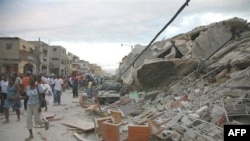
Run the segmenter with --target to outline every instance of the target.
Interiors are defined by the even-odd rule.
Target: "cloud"
[[[27,40],[38,40],[39,37],[46,42],[61,44],[73,53],[77,54],[82,58],[91,59],[91,57],[85,57],[92,53],[97,54],[95,50],[99,50],[103,54],[98,54],[96,58],[95,63],[103,64],[109,66],[108,64],[118,65],[115,64],[121,60],[115,60],[121,58],[129,51],[120,52],[114,48],[122,43],[131,44],[140,44],[147,45],[165,24],[169,21],[179,8],[185,1],[185,0],[135,0],[59,0],[24,0],[20,1],[12,0],[0,0],[0,35],[17,36]],[[240,17],[250,21],[250,5],[249,0],[191,0],[188,5],[175,20],[162,34],[157,40],[160,40],[164,37],[170,37],[180,33],[184,33],[198,26],[205,25],[234,17]],[[119,52],[119,58],[114,52],[111,56],[103,55],[115,51]],[[85,50],[80,54],[78,50]],[[86,54],[86,49],[89,54]],[[112,48],[107,47],[113,46]]]

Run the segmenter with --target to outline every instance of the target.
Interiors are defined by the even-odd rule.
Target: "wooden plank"
[[[152,135],[156,135],[160,133],[161,132],[167,128],[164,127],[160,127],[163,125],[170,121],[171,121],[172,118],[167,119],[161,123],[159,124],[154,121],[153,118],[151,118],[146,121],[148,121],[148,125],[150,130],[150,134]]]
[[[120,141],[120,138],[119,125],[111,123],[105,122],[100,123],[102,124],[102,136],[104,141]]]
[[[92,122],[88,122],[81,120],[71,120],[69,121],[62,121],[61,123],[64,125],[77,128],[82,130],[85,131],[93,130],[94,128],[94,123]]]
[[[109,116],[109,117],[98,118],[94,119],[95,131],[96,137],[98,141],[99,141],[99,136],[101,136],[102,126],[102,124],[101,123],[106,121],[113,122],[113,118]]]
[[[64,119],[64,116],[60,117],[57,117],[49,118],[48,121],[56,121]]]
[[[95,104],[90,106],[86,109],[84,110],[87,112],[91,112],[97,109],[98,107],[101,112],[100,105],[99,104]]]
[[[146,125],[131,125],[129,126],[128,127],[128,141],[149,141],[150,133],[149,127]]]
[[[164,128],[159,125],[154,121],[152,119],[148,119],[148,125],[150,130],[150,134],[152,135],[156,135],[163,131],[165,128]]]
[[[148,118],[147,117],[152,115],[153,114],[153,110],[151,108],[149,109],[144,111],[137,116],[136,117],[136,118],[141,119],[146,118],[144,117]]]
[[[95,130],[96,133],[101,133],[102,127],[101,128],[102,124],[101,123],[106,121],[113,122],[113,118],[109,116],[109,117],[98,118],[94,119],[95,127],[96,132]]]
[[[55,113],[43,112],[45,113],[41,113],[42,117],[48,119],[53,118],[57,115]]]
[[[119,124],[122,120],[122,113],[118,111],[110,110],[110,116],[114,118],[114,122],[115,124]]]

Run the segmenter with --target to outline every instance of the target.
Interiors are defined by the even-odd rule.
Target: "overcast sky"
[[[162,27],[169,21],[179,8],[186,0],[0,0],[0,36],[20,37],[25,40],[38,40],[38,38],[51,45],[60,45],[66,48],[70,52],[91,63],[95,63],[103,67],[103,69],[108,70],[117,68],[119,63],[124,56],[128,54],[131,50],[130,46],[136,44],[147,45]],[[189,4],[170,26],[164,32],[158,39],[159,41],[164,37],[170,37],[180,33],[184,33],[198,26],[205,25],[215,22],[235,17],[239,17],[244,19],[250,21],[250,0],[190,0]],[[124,44],[127,46],[120,46]]]

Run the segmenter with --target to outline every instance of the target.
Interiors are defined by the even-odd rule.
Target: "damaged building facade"
[[[125,84],[131,85],[137,88],[134,93],[121,97],[121,99],[129,97],[133,99],[132,103],[136,105],[140,111],[138,115],[131,117],[132,121],[148,119],[146,114],[163,112],[163,115],[157,117],[154,121],[158,123],[150,126],[150,130],[158,139],[187,141],[194,140],[204,141],[205,140],[223,140],[223,125],[228,124],[249,124],[250,99],[250,26],[247,20],[235,17],[234,18],[204,26],[198,27],[184,34],[181,34],[165,40],[156,42],[149,47],[145,47],[139,46],[140,49],[136,52],[132,52],[124,59],[119,68],[119,73],[120,77]],[[164,124],[158,124],[165,120],[169,121]],[[150,125],[150,120],[146,123]]]

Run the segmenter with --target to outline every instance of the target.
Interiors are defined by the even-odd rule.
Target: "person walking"
[[[7,74],[3,75],[1,82],[0,80],[1,91],[0,95],[1,99],[1,108],[0,109],[2,114],[4,111],[4,103],[7,97],[7,93],[8,83],[7,75],[5,75]]]
[[[19,85],[15,83],[15,79],[17,78],[13,77],[10,77],[8,81],[7,93],[7,97],[4,104],[4,110],[5,120],[6,118],[5,123],[8,122],[9,122],[9,108],[11,108],[12,107],[15,111],[16,109],[17,121],[21,120],[20,119],[20,112],[21,104],[20,97],[19,93],[20,89]]]
[[[76,74],[74,74],[71,79],[72,85],[73,94],[73,98],[78,97],[78,81],[79,83],[77,76],[76,78]]]
[[[47,105],[51,105],[53,102],[53,93],[51,88],[49,84],[43,81],[42,82],[41,86],[43,87],[45,96],[46,103]]]
[[[59,75],[58,75],[56,79],[54,81],[54,99],[55,97],[54,101],[56,106],[57,104],[60,105],[61,103],[61,97],[63,84],[63,80],[61,79]]]
[[[27,87],[27,95],[29,98],[27,104],[27,125],[29,132],[29,137],[25,139],[25,141],[29,141],[33,139],[34,137],[32,129],[32,118],[34,115],[34,123],[38,124],[36,125],[41,125],[45,124],[45,129],[48,130],[49,128],[49,122],[45,119],[42,120],[41,115],[41,104],[43,100],[44,100],[42,95],[38,92],[42,91],[41,92],[44,90],[42,88],[37,86],[36,84],[36,80],[37,80],[35,76],[30,76],[29,84]]]
[[[45,111],[47,111],[48,107],[47,109],[47,103],[45,99],[45,87],[43,87],[44,82],[43,84],[43,82],[46,80],[42,79],[42,76],[40,75],[36,77],[37,79],[37,86],[43,90],[41,91],[40,92],[38,88],[38,90],[39,94],[43,97],[43,101],[40,101],[43,103],[40,103],[41,107],[41,108],[45,107]]]
[[[90,78],[87,85],[87,95],[90,100],[93,96],[93,89],[94,83],[93,78]]]
[[[22,96],[24,100],[23,105],[24,105],[24,109],[26,112],[27,108],[27,104],[28,100],[26,89],[29,84],[30,76],[31,76],[31,72],[29,71],[27,71],[26,74],[27,75],[23,77],[22,82],[22,88],[21,92],[22,90],[21,95]]]

